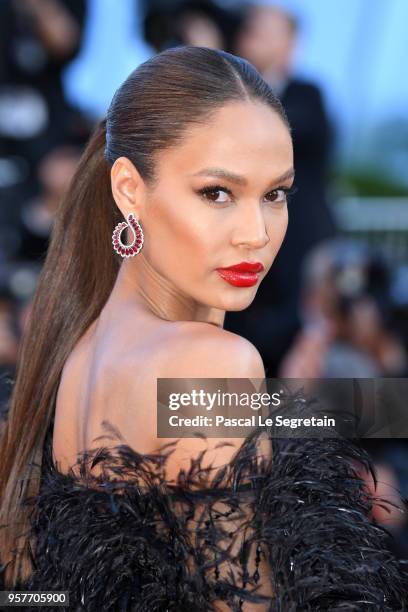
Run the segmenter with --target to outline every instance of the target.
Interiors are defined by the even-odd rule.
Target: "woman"
[[[225,311],[247,308],[272,264],[285,235],[288,220],[287,200],[294,178],[291,136],[281,105],[253,66],[225,52],[189,46],[169,49],[139,66],[116,92],[107,115],[88,144],[68,194],[59,211],[23,345],[0,456],[1,508],[1,542],[5,587],[69,591],[71,610],[326,610],[342,604],[361,610],[364,601],[388,610],[403,601],[402,570],[386,549],[386,534],[369,521],[370,501],[356,472],[356,462],[368,463],[362,451],[343,440],[274,442],[272,467],[270,446],[260,443],[260,436],[220,440],[187,439],[156,449],[157,378],[263,378],[265,374],[258,351],[246,340],[222,329]],[[124,435],[126,443],[109,449],[102,440],[108,423],[112,437]],[[123,218],[131,228],[125,241]]]

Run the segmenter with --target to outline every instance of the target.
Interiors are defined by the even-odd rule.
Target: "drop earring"
[[[127,222],[122,222],[118,223],[113,232],[112,237],[112,242],[114,250],[123,257],[131,257],[139,253],[144,243],[144,236],[142,228],[139,222],[135,218],[133,214],[129,213],[127,216]],[[133,234],[133,240],[131,244],[127,245],[121,241],[121,236],[122,232],[126,227],[130,227]]]

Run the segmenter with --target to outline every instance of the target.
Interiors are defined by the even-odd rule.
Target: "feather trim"
[[[175,483],[169,484],[163,477],[167,459],[173,448],[162,454],[142,455],[124,443],[112,447],[102,446],[82,453],[68,474],[61,473],[52,462],[52,422],[45,440],[39,495],[24,501],[32,510],[32,534],[36,543],[33,559],[35,570],[26,585],[16,585],[16,590],[67,590],[70,595],[70,610],[90,612],[108,611],[139,612],[205,612],[215,610],[214,601],[223,600],[233,611],[257,609],[273,612],[377,610],[386,611],[407,610],[408,578],[407,562],[397,560],[390,552],[390,533],[369,520],[373,501],[358,473],[358,467],[372,470],[371,458],[357,443],[342,439],[273,439],[273,464],[256,458],[256,443],[261,433],[259,429],[249,436],[233,460],[212,474],[208,467],[203,468],[203,453],[192,462],[189,471],[180,471]],[[273,585],[273,596],[261,595],[256,573],[249,571],[255,555],[260,558],[260,545],[268,558],[268,577]],[[110,427],[111,438],[118,438],[121,434]]]

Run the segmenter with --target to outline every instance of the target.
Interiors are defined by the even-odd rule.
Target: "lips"
[[[229,283],[235,286],[244,287],[252,286],[257,283],[259,278],[258,273],[262,271],[264,268],[263,264],[259,262],[242,262],[238,264],[224,268],[218,268],[217,271],[222,278]]]
[[[253,273],[262,271],[264,268],[263,264],[259,262],[242,262],[238,264],[223,268],[219,268],[219,270],[229,270],[239,272],[251,272]]]

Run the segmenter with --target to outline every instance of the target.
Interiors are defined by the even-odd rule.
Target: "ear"
[[[116,203],[125,218],[131,211],[138,219],[140,211],[140,199],[136,196],[141,190],[143,180],[140,174],[132,162],[127,157],[118,157],[115,161],[111,169],[111,183],[112,193]]]

